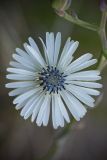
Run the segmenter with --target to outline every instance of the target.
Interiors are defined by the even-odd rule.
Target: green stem
[[[53,143],[46,155],[39,159],[37,160],[50,160],[56,152],[58,147],[58,144],[60,140],[61,139],[66,135],[67,135],[68,132],[69,134],[69,129],[70,131],[72,125],[75,121],[76,120],[72,119],[72,122],[68,124],[65,124],[67,125],[63,128],[57,133],[56,134],[54,137]]]
[[[98,60],[97,68],[100,72],[104,69],[107,64],[107,61],[105,57],[102,52],[101,50],[100,56]]]
[[[107,15],[107,11],[103,11],[105,12],[102,12],[102,16],[100,26],[98,32],[98,33],[100,37],[103,51],[105,52],[106,49],[107,51],[107,41],[106,32],[105,27],[106,29]]]
[[[102,13],[101,21],[100,26],[98,32],[101,42],[102,48],[102,50],[100,54],[100,59],[98,63],[98,68],[101,72],[107,64],[107,60],[106,62],[107,56],[107,42],[106,29],[107,15],[107,10],[104,10]]]
[[[52,145],[48,151],[46,155],[41,158],[37,159],[40,160],[50,160],[55,153],[56,153],[57,149],[57,140],[54,140],[53,144]]]
[[[73,23],[74,24],[75,24],[86,29],[93,31],[98,31],[99,27],[98,29],[98,26],[94,25],[79,19],[80,18],[67,14],[69,13],[65,12],[64,11],[63,18]],[[60,14],[59,13],[59,15],[60,15]]]

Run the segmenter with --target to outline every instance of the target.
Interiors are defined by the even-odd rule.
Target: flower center
[[[50,66],[52,67],[48,66],[45,70],[44,67],[41,72],[40,74],[39,72],[39,80],[41,81],[40,85],[43,86],[43,90],[49,91],[50,93],[54,92],[53,93],[57,92],[58,94],[58,91],[62,89],[62,88],[65,89],[64,85],[65,83],[65,79],[66,75],[64,75],[64,73],[59,72],[59,71],[56,67]]]

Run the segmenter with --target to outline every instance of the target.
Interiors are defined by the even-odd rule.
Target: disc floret
[[[46,70],[44,67],[41,72],[40,74],[39,72],[39,80],[41,81],[40,85],[43,86],[43,90],[49,91],[50,93],[54,92],[53,93],[57,92],[58,94],[58,91],[62,89],[62,88],[65,89],[64,85],[65,83],[65,79],[66,75],[64,75],[64,73],[59,71],[56,67],[51,66],[47,66]]]

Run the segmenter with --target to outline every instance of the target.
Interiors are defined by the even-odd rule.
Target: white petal
[[[54,129],[57,129],[58,126],[56,122],[55,113],[55,96],[56,95],[52,94],[52,121]]]
[[[33,56],[27,47],[29,44],[28,43],[24,43],[23,45],[25,50],[31,58],[34,63],[34,59],[35,60]]]
[[[40,109],[44,99],[45,94],[43,93],[39,96],[34,109],[33,112],[31,119],[32,123],[34,121]]]
[[[41,126],[43,119],[44,113],[46,109],[46,108],[49,104],[50,100],[50,95],[48,93],[47,96],[46,94],[42,105],[41,106],[40,110],[38,114],[36,122],[38,126]]]
[[[70,121],[67,111],[63,103],[59,94],[57,96],[57,101],[59,105],[61,112],[65,120],[69,123]]]
[[[68,68],[75,67],[82,64],[87,61],[91,59],[93,55],[89,53],[85,54],[80,57],[71,63],[68,67]]]
[[[73,54],[76,50],[79,44],[79,42],[77,41],[73,43],[70,47],[66,54],[64,56],[61,62],[60,61],[60,66],[64,66],[63,67],[67,65],[69,60],[70,59],[71,59]]]
[[[16,51],[18,54],[19,55],[22,57],[27,58],[25,59],[29,59],[29,55],[27,54],[28,53],[19,48],[16,48]]]
[[[36,105],[37,100],[34,100],[32,104],[30,105],[28,109],[24,115],[24,119],[26,120],[27,119],[31,116]]]
[[[55,50],[55,46],[54,42],[55,44],[54,39],[54,34],[52,33],[50,33],[50,45],[49,43],[50,47],[50,54],[52,58],[51,57],[52,61],[52,64],[51,65],[55,64],[54,63],[54,54]]]
[[[25,43],[24,46],[24,47],[26,51],[26,52],[19,48],[16,48],[16,52],[27,61],[33,66],[35,67],[35,63],[37,67],[38,64],[36,60],[35,62],[35,60],[31,53],[28,49],[27,46],[29,44]]]
[[[26,99],[22,102],[17,104],[15,108],[17,109],[15,110],[18,110],[24,107],[25,105],[29,100],[29,99],[30,98]]]
[[[7,75],[6,76],[7,79],[16,80],[32,80],[32,81],[36,79],[36,73],[35,76],[28,75],[18,74],[9,74]]]
[[[87,61],[79,65],[75,66],[71,67],[73,66],[67,68],[65,72],[66,74],[69,73],[73,73],[79,71],[88,67],[96,63],[98,61],[95,59],[91,59],[93,60]]]
[[[78,113],[75,108],[75,106],[72,101],[71,102],[69,98],[68,100],[68,97],[64,91],[62,90],[60,93],[62,97],[65,102],[65,103],[70,111],[74,118],[78,121],[80,120],[80,117]]]
[[[51,97],[49,97],[49,102],[46,108],[44,113],[43,120],[42,121],[44,126],[47,126],[49,120],[50,110],[50,105]]]
[[[54,57],[54,65],[56,65],[58,60],[59,50],[60,52],[61,40],[61,33],[59,31],[56,36],[55,42],[55,46]]]
[[[87,94],[88,93],[83,90],[81,90],[79,89],[75,87],[77,86],[69,85],[65,87],[67,88],[66,89],[69,91],[75,96],[82,102],[88,106],[90,107],[94,107],[93,101],[94,102],[95,101],[92,97]]]
[[[18,74],[22,74],[27,75],[35,76],[35,72],[28,71],[23,69],[11,68],[7,68],[7,71],[10,72]]]
[[[24,104],[24,103],[20,104],[17,104],[15,108],[17,109],[15,110],[18,110],[22,108],[23,108]]]
[[[36,108],[37,110],[36,106],[37,108],[37,104],[41,97],[42,95],[43,97],[43,93],[41,93],[35,96],[33,97],[35,97],[31,104],[30,105],[28,109],[25,113],[24,115],[24,119],[26,119],[30,116],[31,116],[32,113],[33,115],[33,110]]]
[[[37,103],[34,104],[33,102],[30,107],[29,105],[29,108],[26,112],[24,116],[24,118],[25,120],[29,118],[30,117],[32,113],[34,108],[35,108],[36,104]],[[34,100],[34,102],[35,102],[35,101]]]
[[[53,58],[51,54],[50,53],[50,36],[49,32],[46,32],[46,46],[47,54],[49,65],[52,65],[52,60]]]
[[[85,115],[87,111],[85,107],[84,107],[80,101],[71,94],[69,92],[69,97],[73,104],[74,104],[75,108],[77,111],[80,117],[81,118]]]
[[[26,99],[27,99],[38,92],[40,89],[41,88],[36,88],[34,89],[33,89],[25,93],[20,95],[14,99],[13,104],[21,103],[22,102]]]
[[[74,81],[70,81],[71,84],[73,84],[85,87],[94,88],[102,88],[102,84],[94,82],[88,82]]]
[[[96,77],[90,76],[85,77],[87,76],[74,76],[73,74],[73,77],[69,77],[68,80],[75,80],[79,81],[77,80],[88,81],[96,81],[101,79],[101,76],[94,76]],[[68,83],[70,82],[68,81],[67,81]]]
[[[23,82],[12,82],[5,85],[7,88],[18,88],[23,87],[21,88],[26,87],[30,87],[35,85],[35,83],[31,81],[26,81],[28,82],[25,81]]]
[[[14,96],[25,93],[26,92],[34,88],[30,87],[26,87],[24,88],[18,88],[13,90],[9,92],[9,96]]]
[[[53,65],[53,62],[54,58],[53,60],[54,56],[53,58],[54,50],[54,34],[52,33],[47,32],[46,35],[46,43],[47,53],[49,64],[49,65]]]
[[[45,68],[46,64],[42,56],[37,52],[36,53],[36,49],[35,51],[31,46],[27,45],[27,47],[35,59],[40,63],[43,68],[44,66]]]
[[[29,108],[25,114],[24,117],[25,120],[29,118],[31,115],[33,111],[33,109],[34,109],[36,104],[32,103],[30,107],[29,105]]]
[[[41,54],[38,47],[36,43],[33,39],[34,38],[29,37],[28,39],[31,46],[31,47],[35,49],[37,53],[38,52],[40,54]]]
[[[26,49],[27,48],[25,43],[24,48],[25,46],[26,51],[26,52],[19,48],[16,48],[16,52],[22,57],[28,61],[30,61],[28,62],[32,65],[36,64],[35,63],[34,59],[31,55],[31,54],[28,49]],[[29,54],[28,55],[28,53],[29,53]]]
[[[58,63],[58,68],[60,64],[60,63],[67,52],[70,47],[74,42],[73,39],[70,43],[71,38],[69,37],[66,42],[65,44],[62,52]]]
[[[59,126],[64,127],[64,119],[60,110],[60,108],[57,102],[57,94],[55,94],[55,115],[57,127],[59,124]]]
[[[82,88],[83,90],[87,92],[87,94],[96,96],[100,95],[100,92],[94,89],[87,88],[77,86],[81,89]]]
[[[67,88],[71,87],[76,89],[79,90],[83,91],[85,94],[85,92],[90,95],[95,95],[96,96],[100,94],[100,92],[94,89],[87,88],[79,86],[74,85],[71,85],[67,86]]]
[[[13,67],[22,69],[26,69],[26,67],[19,63],[14,61],[11,61],[9,64]]]
[[[63,92],[67,97],[71,104],[72,105],[74,106],[76,111],[81,119],[85,114],[87,112],[85,108],[82,104],[83,103],[79,103],[81,102],[76,98],[69,92],[65,91],[63,91]]]
[[[100,72],[96,70],[92,70],[88,71],[84,71],[71,74],[65,78],[68,80],[84,80],[89,81],[100,80],[101,78],[101,76],[99,76]]]
[[[13,54],[12,57],[18,62],[27,68],[32,70],[35,71],[35,66],[33,64],[32,62],[31,64],[30,60],[27,60],[27,59],[20,56],[16,54]]]
[[[45,46],[44,42],[40,36],[39,38],[43,46],[44,53],[45,55],[45,59],[48,66],[49,64],[48,58],[46,44]]]
[[[41,67],[40,63],[36,60],[27,47],[29,45],[26,43],[24,43],[24,47],[27,52],[29,55],[31,59],[33,64],[34,64],[35,68],[37,68],[39,71],[41,68]]]
[[[30,116],[33,111],[34,107],[35,107],[34,104],[35,102],[35,106],[36,105],[35,101],[36,103],[40,97],[41,93],[41,91],[40,91],[36,94],[31,96],[29,100],[28,102],[27,100],[27,102],[23,108],[20,114],[22,116],[24,116],[24,120],[25,119]],[[33,107],[32,108],[32,106],[33,106]]]
[[[36,98],[36,95],[32,95],[34,96],[30,97],[29,101],[28,101],[21,111],[20,115],[22,116],[26,115],[25,114],[28,110]]]

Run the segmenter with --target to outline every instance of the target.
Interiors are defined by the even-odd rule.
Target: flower
[[[55,129],[59,127],[63,127],[66,120],[69,124],[70,120],[68,112],[72,114],[74,118],[78,121],[84,116],[87,111],[85,106],[90,107],[94,107],[95,99],[91,96],[96,96],[100,94],[100,93],[97,89],[102,87],[102,85],[94,81],[100,80],[101,78],[99,70],[94,70],[84,71],[84,69],[96,63],[97,61],[96,59],[92,59],[92,54],[88,53],[85,54],[73,61],[74,52],[75,52],[79,44],[79,41],[74,41],[68,38],[60,55],[61,41],[61,33],[57,33],[56,38],[53,33],[48,33],[47,31],[46,36],[46,45],[41,37],[40,39],[42,43],[43,49],[41,52],[34,41],[30,36],[28,40],[30,42],[24,44],[25,51],[18,48],[16,48],[16,53],[12,55],[14,60],[10,62],[11,68],[7,68],[7,71],[10,72],[6,77],[8,79],[17,81],[18,82],[13,82],[6,84],[6,88],[13,88],[15,89],[9,92],[9,96],[17,96],[12,103],[16,105],[16,110],[21,109],[20,115],[26,119],[31,116],[31,122],[36,121],[37,125],[40,126],[43,124],[43,126],[47,126],[51,112],[52,112],[52,122]]]

